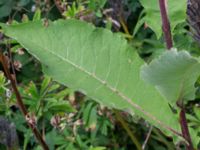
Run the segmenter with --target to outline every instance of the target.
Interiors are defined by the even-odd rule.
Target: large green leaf
[[[162,25],[160,11],[159,5],[159,1],[157,0],[140,0],[140,1],[143,6],[145,10],[146,15],[145,15],[144,19],[145,21],[151,29],[155,32],[158,37],[160,37],[162,33]],[[186,4],[187,0],[168,0],[167,2],[167,6],[168,14],[172,30],[173,31],[177,24],[184,22],[185,22],[186,16]]]
[[[158,127],[171,131],[176,134],[180,133],[178,122],[178,120],[169,107],[167,102],[154,87],[146,83],[140,79],[140,68],[144,63],[135,52],[119,34],[114,34],[108,30],[97,28],[89,24],[75,20],[60,20],[53,22],[49,22],[48,28],[44,26],[42,21],[32,22],[9,26],[2,24],[1,25],[5,34],[15,39],[42,63],[44,72],[50,76],[55,80],[69,87],[80,91],[86,94],[95,100],[109,107],[117,108],[131,113],[135,113],[140,116],[143,117]]]
[[[200,74],[200,63],[198,59],[191,56],[187,51],[182,51],[178,52],[176,51],[178,50],[174,49],[170,51],[167,51],[159,58],[152,61],[149,65],[145,65],[142,69],[141,74],[143,79],[147,81],[156,87],[162,94],[164,96],[173,104],[175,105],[175,103],[179,100],[193,100],[195,97],[195,93],[196,89],[194,85],[197,79]]]

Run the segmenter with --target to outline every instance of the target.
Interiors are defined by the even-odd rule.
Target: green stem
[[[152,135],[151,137],[158,141],[167,146],[167,150],[175,150],[174,145],[170,144],[166,139],[160,132],[157,128],[153,128],[152,132],[156,135]]]
[[[128,125],[124,120],[118,110],[114,110],[114,112],[116,116],[116,117],[126,131],[129,136],[130,137],[132,141],[135,145],[137,148],[137,150],[142,150],[142,146],[141,145],[137,139],[131,131]]]

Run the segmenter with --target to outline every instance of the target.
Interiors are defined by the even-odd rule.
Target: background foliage
[[[126,112],[113,110],[95,102],[91,98],[64,86],[54,81],[48,76],[42,73],[42,67],[38,60],[33,57],[16,41],[5,37],[1,34],[1,47],[7,55],[11,52],[19,90],[30,113],[36,116],[38,127],[44,136],[50,149],[86,149],[93,150],[114,149],[118,150],[135,149],[133,134],[142,146],[149,132],[150,134],[145,149],[153,149],[158,150],[179,148],[184,150],[184,146],[180,140],[168,136],[156,127],[152,127],[147,121],[139,117],[135,114],[131,116]],[[108,39],[107,41],[116,41],[104,47],[112,47],[113,51],[121,41],[127,44],[129,48],[134,50],[134,59],[138,59],[139,65],[142,62],[139,57],[135,55],[136,51],[147,63],[158,57],[160,59],[153,60],[149,68],[143,68],[144,74],[147,72],[148,76],[147,79],[161,67],[165,66],[165,60],[169,61],[168,57],[166,52],[162,57],[159,57],[166,50],[163,40],[159,8],[157,1],[131,0],[74,0],[68,1],[34,0],[2,0],[0,3],[0,22],[16,24],[23,22],[36,21],[43,22],[43,26],[48,26],[47,18],[51,20],[63,19],[77,19],[82,20],[118,33],[122,37],[127,39],[128,44],[119,38],[109,39],[110,32],[104,33]],[[183,91],[189,92],[192,88],[192,95],[187,93],[183,97],[187,99],[187,108],[189,124],[191,129],[194,146],[197,148],[199,144],[200,118],[199,99],[199,89],[200,81],[196,80],[199,75],[199,60],[191,56],[199,56],[199,46],[189,34],[189,29],[186,20],[186,2],[178,1],[169,1],[169,14],[173,32],[174,45],[178,50],[175,52],[178,56],[170,61],[175,67],[171,67],[171,75],[166,75],[162,69],[164,83],[150,80],[151,84],[156,85],[169,85],[163,88],[158,87],[167,100],[173,100],[171,104],[173,110],[177,111],[173,106],[180,91],[176,91],[177,88],[171,88],[171,86],[176,87],[183,84]],[[8,136],[14,141],[19,141],[10,145],[5,141],[1,140],[1,149],[8,147],[17,147],[18,144],[21,149],[42,149],[34,138],[31,131],[27,126],[16,104],[16,99],[10,86],[10,82],[6,79],[2,70],[0,74],[0,114],[15,124],[11,128]],[[168,122],[168,118],[161,118],[166,117],[173,118],[168,115],[165,116],[160,114],[160,108],[155,109],[151,103],[147,103],[144,108],[155,110],[155,115]],[[72,32],[68,38],[74,38],[75,43],[71,47],[79,45],[75,42],[84,42],[78,40],[79,34],[70,28],[68,32]],[[181,81],[176,83],[171,79],[176,75],[185,75]],[[32,40],[30,35],[42,32],[27,34],[24,32],[24,35],[20,33],[21,38]],[[138,96],[146,96],[141,94],[145,86],[136,86]],[[31,26],[21,28],[23,33],[23,31],[31,32]],[[98,49],[102,47],[97,45],[91,40],[88,45],[92,45]],[[58,37],[58,46],[60,50],[67,45],[60,45]],[[166,102],[159,101],[163,105],[162,110],[167,110],[164,109]],[[49,61],[50,59],[41,58],[40,61]],[[87,85],[82,83],[81,87],[87,89]],[[164,93],[170,89],[171,95]],[[179,66],[184,68],[177,73]],[[177,52],[183,49],[189,52]],[[185,83],[185,78],[192,79]],[[131,93],[133,88],[131,86],[128,91]],[[21,44],[26,45],[25,41],[20,41]],[[183,59],[177,63],[178,58]],[[184,73],[186,67],[190,68]],[[5,130],[3,125],[0,130]],[[15,128],[17,132],[18,138],[16,137]],[[107,57],[106,53],[101,57]],[[15,36],[13,31],[10,35]],[[37,58],[43,56],[38,54]],[[195,81],[195,88],[192,86]],[[43,37],[48,41],[48,37]],[[88,59],[88,54],[84,56]],[[156,61],[159,61],[158,65],[156,65]],[[159,100],[165,98],[158,97]],[[174,122],[174,126],[179,125]],[[137,70],[138,77],[140,72]],[[180,55],[185,55],[182,57],[178,57]],[[113,67],[114,71],[118,70]],[[100,97],[105,96],[103,93]],[[159,62],[163,60],[163,64]],[[124,74],[128,73],[125,70]],[[153,86],[147,86],[153,88]],[[116,108],[120,108],[121,105]]]

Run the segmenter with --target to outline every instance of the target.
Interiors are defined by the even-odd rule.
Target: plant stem
[[[192,141],[190,136],[187,122],[185,108],[183,104],[182,103],[179,107],[181,108],[180,115],[179,113],[180,118],[179,122],[180,121],[182,133],[184,138],[187,140],[188,144],[186,144],[186,146],[187,150],[193,150],[193,146]]]
[[[169,20],[167,14],[166,0],[159,0],[160,11],[161,15],[162,23],[162,27],[164,35],[165,40],[166,42],[166,46],[169,51],[173,46],[172,38],[171,33],[170,25]]]
[[[173,46],[172,38],[171,33],[169,20],[167,14],[167,5],[166,0],[159,0],[160,11],[162,20],[163,31],[166,43],[167,49],[170,50]],[[186,146],[187,150],[193,150],[192,142],[191,139],[186,118],[186,114],[183,102],[182,101],[181,99],[180,103],[181,103],[180,105],[178,101],[177,104],[180,108],[181,110],[179,115],[180,119],[180,123],[182,132],[182,135],[187,141],[189,145]]]
[[[128,35],[127,39],[128,37],[128,40],[131,40],[133,38],[128,29],[126,22],[125,22],[123,17],[122,16],[121,14],[119,17],[120,24],[121,24],[126,35]]]
[[[141,145],[137,139],[131,131],[127,123],[125,122],[120,113],[118,110],[114,110],[116,117],[126,131],[129,136],[135,145],[137,149],[138,150],[142,150],[142,146]]]
[[[150,126],[148,133],[142,146],[142,150],[145,150],[145,148],[149,139],[152,132],[153,126]]]
[[[17,103],[21,111],[24,116],[25,120],[27,120],[26,117],[28,116],[28,112],[22,100],[22,98],[19,92],[16,84],[15,77],[13,79],[13,77],[10,72],[8,65],[9,67],[9,65],[6,58],[5,57],[2,53],[1,51],[0,53],[0,62],[1,62],[4,69],[5,73],[7,77],[10,81],[14,92],[16,96]],[[43,148],[45,150],[49,150],[49,149],[46,143],[43,139],[41,135],[37,129],[37,128],[27,121],[27,123],[32,130],[32,131],[36,138],[39,142]]]
[[[165,145],[167,150],[174,150],[174,146],[176,145],[172,144],[171,145],[171,141],[170,143],[163,134],[164,133],[160,132],[160,130],[156,128],[153,128],[152,130],[153,134],[151,136],[152,138],[160,142]]]

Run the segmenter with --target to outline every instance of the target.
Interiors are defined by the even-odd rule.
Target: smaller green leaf
[[[50,85],[51,79],[51,78],[47,76],[45,76],[43,81],[42,82],[40,90],[40,95],[42,95],[48,87],[49,83]]]
[[[159,57],[160,58],[154,60],[148,65],[144,65],[141,70],[141,77],[146,81],[155,86],[160,92],[163,96],[173,104],[177,102],[177,100],[191,100],[195,98],[195,93],[196,89],[194,86],[195,82],[200,74],[200,64],[198,59],[193,57],[186,51],[182,51],[178,52],[177,50],[173,49],[174,50],[164,52],[164,54]]]
[[[106,147],[90,147],[90,149],[88,150],[106,150]]]
[[[36,86],[35,83],[31,82],[30,82],[28,91],[31,97],[35,99],[39,99],[39,97],[40,97]]]
[[[3,87],[5,85],[6,81],[6,79],[3,72],[0,71],[0,87]]]
[[[71,92],[69,88],[67,88],[59,92],[58,92],[53,96],[58,99],[63,99],[71,93],[69,92]]]
[[[68,112],[73,112],[77,111],[67,102],[69,101],[66,101],[62,100],[58,101],[52,98],[53,99],[48,99],[48,103],[46,107],[46,111],[51,111],[53,113],[60,113],[65,112],[63,113]]]
[[[57,90],[58,90],[58,88],[62,85],[58,84],[53,84],[48,88],[48,92],[53,92]]]
[[[84,109],[83,114],[83,120],[85,125],[90,128],[94,128],[96,127],[97,119],[97,108],[96,103],[92,102],[89,102]]]
[[[41,19],[41,10],[39,9],[38,8],[35,12],[34,16],[33,17],[33,21],[37,21]]]

